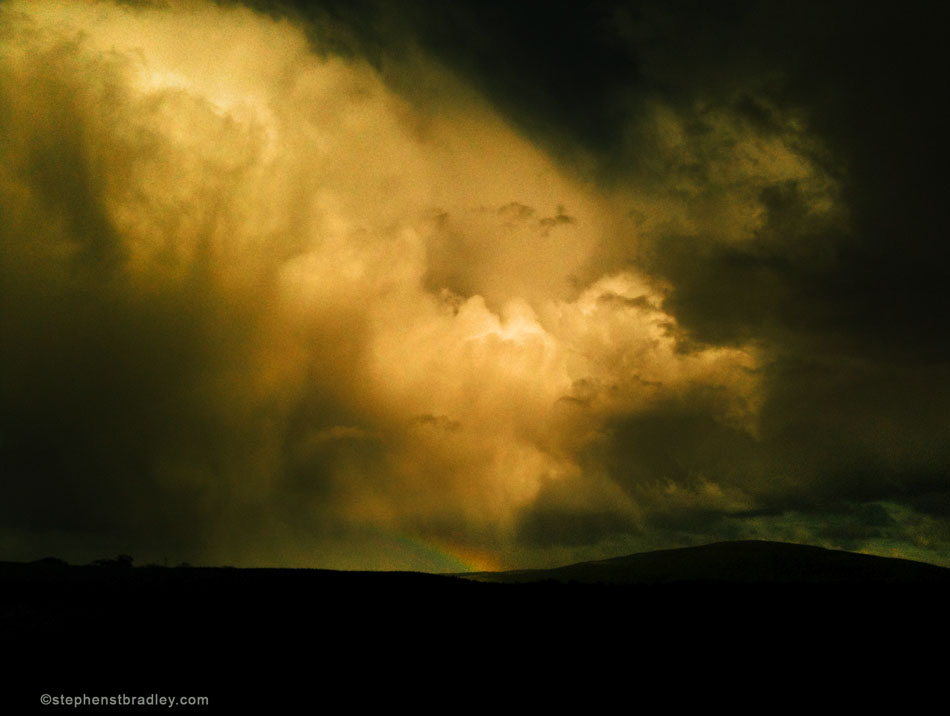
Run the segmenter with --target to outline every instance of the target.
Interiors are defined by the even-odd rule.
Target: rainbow
[[[488,550],[440,538],[426,537],[372,527],[371,532],[400,556],[400,562],[418,564],[423,571],[441,573],[451,573],[497,571],[505,569],[496,554]]]

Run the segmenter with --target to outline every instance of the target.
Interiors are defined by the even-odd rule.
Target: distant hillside
[[[805,545],[763,541],[734,541],[677,549],[655,551],[596,561],[584,562],[551,569],[472,573],[460,576],[484,582],[519,584],[546,582],[627,585],[654,585],[680,582],[786,584],[827,583],[831,584],[878,583],[950,583],[950,569],[920,562],[860,554]]]
[[[881,655],[892,654],[913,667],[913,654],[929,665],[942,665],[916,642],[943,645],[950,636],[945,606],[950,598],[950,570],[929,565],[790,544],[738,542],[648,553],[545,570],[476,574],[461,578],[420,573],[336,572],[327,570],[70,566],[51,558],[28,564],[0,563],[0,636],[11,659],[7,677],[17,714],[40,708],[38,694],[178,693],[210,696],[220,712],[295,713],[301,698],[318,699],[335,692],[342,699],[371,699],[388,708],[396,697],[418,700],[430,684],[446,684],[454,698],[468,694],[472,674],[500,680],[523,672],[526,664],[548,664],[553,674],[572,674],[547,691],[529,680],[531,704],[543,693],[561,700],[563,683],[627,683],[632,672],[647,674],[642,682],[672,694],[682,689],[682,669],[695,664],[700,675],[721,664],[726,681],[739,674],[751,684],[776,679],[781,694],[807,652],[810,670],[840,677],[842,665],[861,665],[866,654],[887,667],[886,677],[891,680],[895,667]]]

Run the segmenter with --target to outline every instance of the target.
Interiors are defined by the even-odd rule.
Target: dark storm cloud
[[[618,511],[595,511],[584,509],[560,509],[545,505],[542,498],[538,502],[519,525],[518,539],[528,546],[545,548],[554,545],[570,547],[583,547],[618,535],[637,534],[643,530],[628,516]]]
[[[947,492],[950,469],[950,343],[940,321],[947,310],[946,138],[936,106],[946,63],[935,5],[910,3],[888,8],[849,2],[314,2],[128,3],[97,15],[45,0],[59,25],[22,3],[6,3],[0,83],[0,273],[3,295],[2,394],[3,540],[27,552],[81,533],[76,554],[125,538],[113,551],[179,549],[185,557],[312,564],[315,556],[358,567],[367,533],[437,537],[514,555],[524,564],[726,538],[778,538],[948,560]]]
[[[816,226],[795,183],[763,189],[762,201],[770,218],[753,244],[736,248],[715,239],[699,249],[707,260],[696,263],[678,241],[657,249],[656,268],[673,280],[677,316],[700,332],[789,330],[793,344],[801,334],[817,334],[854,352],[897,355],[912,360],[946,357],[947,342],[941,332],[931,331],[924,314],[946,311],[946,294],[939,290],[946,253],[947,208],[940,195],[947,142],[932,107],[944,60],[932,4],[867,8],[849,3],[787,5],[739,3],[742,11],[734,22],[710,27],[696,52],[680,54],[680,43],[663,43],[656,51],[668,61],[656,63],[679,97],[713,94],[705,78],[715,73],[727,102],[732,92],[746,117],[757,95],[785,111],[797,110],[824,148],[818,158],[841,182],[840,196],[848,218],[846,227]],[[686,20],[689,39],[699,36],[694,15]]]
[[[780,133],[783,114],[800,113],[817,145],[805,149],[840,181],[849,227],[816,226],[795,182],[760,188],[771,221],[751,247],[722,246],[718,236],[697,248],[664,236],[653,268],[673,280],[676,316],[713,341],[775,329],[835,334],[852,349],[945,356],[948,345],[943,332],[928,330],[919,310],[947,311],[946,293],[938,290],[946,260],[947,203],[941,198],[947,146],[936,101],[946,60],[935,3],[867,6],[853,2],[772,3],[768,2],[414,3],[394,11],[366,2],[300,4],[345,19],[380,52],[416,41],[484,89],[499,106],[535,136],[564,135],[592,152],[616,175],[638,175],[655,163],[659,173],[670,168],[637,131],[647,100],[657,97],[691,113],[695,132],[703,132],[702,115],[689,110],[697,100],[727,106],[765,132]],[[706,260],[692,261],[696,249]]]
[[[606,153],[623,131],[627,118],[623,112],[629,88],[638,82],[636,50],[621,34],[615,3],[528,0],[512,3],[499,1],[445,3],[429,0],[393,4],[378,0],[269,2],[262,0],[254,5],[279,13],[304,16],[315,20],[314,32],[321,41],[367,57],[385,71],[404,54],[420,47],[466,78],[527,130],[544,135],[554,145],[579,141]],[[398,85],[403,81],[396,70],[389,78]]]
[[[947,427],[950,402],[947,332],[935,327],[947,312],[947,202],[942,198],[948,146],[936,104],[946,59],[933,3],[870,7],[853,3],[734,3],[727,6],[683,3],[619,3],[614,7],[639,70],[631,89],[624,167],[612,157],[604,162],[612,174],[647,190],[672,170],[702,189],[692,196],[721,193],[709,115],[722,110],[759,137],[780,137],[826,177],[832,211],[822,210],[807,177],[777,177],[748,188],[763,217],[748,237],[736,237],[734,226],[708,217],[687,231],[658,228],[634,255],[650,273],[667,278],[672,289],[663,307],[677,318],[684,346],[739,345],[752,340],[765,349],[761,419],[756,437],[716,419],[701,401],[689,400],[687,415],[651,410],[616,418],[606,446],[612,479],[629,491],[664,482],[694,491],[700,475],[724,489],[737,488],[752,504],[810,525],[796,534],[855,549],[886,537],[869,515],[880,515],[880,501],[940,515],[950,467]],[[711,509],[678,506],[674,498],[639,496],[657,504],[650,524],[678,518],[695,534],[735,536],[743,515],[726,506]],[[662,98],[683,120],[682,146],[690,147],[690,162],[679,165],[658,151],[641,110],[648,98]],[[931,559],[946,547],[941,526],[930,524],[935,540],[913,538],[934,548]],[[827,509],[833,504],[850,505],[845,513]]]

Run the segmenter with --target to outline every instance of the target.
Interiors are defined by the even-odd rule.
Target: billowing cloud
[[[805,104],[764,91],[760,75],[729,85],[691,85],[683,68],[664,69],[686,84],[667,92],[607,77],[589,120],[487,80],[453,48],[430,40],[439,20],[382,16],[379,26],[402,31],[397,42],[379,38],[344,13],[288,17],[213,3],[8,2],[0,5],[0,266],[3,307],[0,539],[9,553],[89,559],[122,551],[151,560],[432,569],[528,564],[720,537],[769,536],[884,549],[942,550],[939,503],[908,497],[941,491],[943,388],[921,414],[912,398],[941,380],[940,368],[888,367],[829,343],[830,298],[819,278],[835,272],[857,226],[846,154],[836,153]],[[623,117],[601,123],[617,144],[610,158],[587,126],[615,109]],[[614,55],[633,42],[619,23]]]

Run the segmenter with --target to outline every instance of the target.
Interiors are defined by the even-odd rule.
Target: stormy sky
[[[4,560],[59,556],[79,563],[124,552],[146,562],[448,571],[544,565],[730,539],[775,539],[950,563],[950,351],[948,277],[947,129],[941,108],[948,64],[936,3],[613,1],[300,2],[0,0],[0,554]]]

